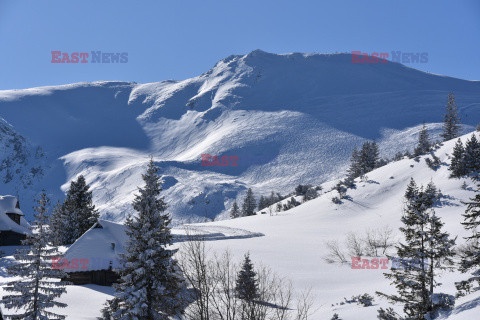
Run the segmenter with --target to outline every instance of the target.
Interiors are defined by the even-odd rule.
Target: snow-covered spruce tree
[[[472,134],[471,138],[466,142],[464,158],[465,166],[466,173],[470,175],[475,179],[479,179],[480,167],[480,144],[477,139],[475,134]]]
[[[278,202],[276,206],[276,212],[281,212],[283,209],[282,203],[280,202]]]
[[[267,207],[266,200],[266,199],[263,195],[261,196],[260,197],[260,198],[258,202],[258,209],[259,211]]]
[[[399,320],[399,317],[397,313],[391,308],[387,308],[386,310],[382,308],[381,307],[378,311],[377,319],[382,320]]]
[[[8,272],[11,276],[20,277],[18,281],[9,282],[4,288],[5,292],[13,293],[2,297],[2,302],[6,309],[16,309],[20,311],[15,315],[3,315],[8,319],[31,320],[65,319],[65,316],[56,314],[46,310],[55,307],[59,307],[63,308],[68,306],[55,300],[67,291],[65,288],[66,283],[59,280],[67,276],[63,271],[52,267],[53,258],[61,256],[56,247],[51,246],[50,239],[50,233],[48,229],[47,223],[49,207],[49,200],[44,190],[37,202],[35,209],[34,221],[31,228],[32,233],[28,235],[22,244],[29,247],[18,250],[14,256],[17,263],[7,268]]]
[[[463,215],[464,219],[463,225],[465,229],[471,232],[470,236],[466,238],[469,245],[462,256],[459,269],[463,273],[471,272],[471,277],[464,281],[456,283],[457,290],[459,291],[459,295],[464,295],[471,292],[473,290],[480,290],[480,186],[479,184],[476,196],[468,202],[466,211]]]
[[[268,206],[270,206],[274,204],[278,201],[279,201],[279,200],[273,191],[271,191],[271,193],[268,199]]]
[[[64,206],[58,201],[56,205],[55,205],[51,214],[49,217],[49,228],[51,232],[51,240],[53,245],[58,246],[63,245],[66,241],[64,230],[65,230],[65,224],[67,220],[66,215],[66,211],[65,213]]]
[[[360,157],[360,153],[356,150],[358,149],[354,149],[351,156],[350,161],[350,166],[347,172],[349,177],[353,178],[353,179],[361,176],[366,173],[362,170],[364,170],[364,166],[362,166],[361,158]]]
[[[365,168],[365,172],[369,172],[378,167],[379,157],[379,149],[377,143],[374,141],[370,143],[367,142],[362,149],[362,156],[364,163]]]
[[[425,123],[423,123],[423,126],[419,134],[418,142],[417,145],[414,150],[414,155],[417,156],[422,155],[429,152],[431,148],[431,144],[428,131],[426,127]]]
[[[64,218],[63,226],[61,230],[53,230],[56,232],[61,234],[61,236],[64,240],[64,244],[72,244],[77,239],[98,221],[99,214],[92,202],[92,192],[88,190],[90,187],[86,182],[84,177],[81,174],[77,179],[77,181],[72,181],[60,211],[64,211],[61,214]]]
[[[242,207],[242,216],[250,216],[255,214],[256,202],[253,192],[251,188],[249,188],[243,202]]]
[[[436,214],[434,210],[430,211],[426,233],[426,239],[428,240],[427,257],[429,262],[427,274],[429,289],[430,311],[432,318],[436,316],[436,310],[433,299],[434,299],[434,288],[442,284],[436,281],[438,278],[438,271],[446,270],[455,264],[452,259],[455,254],[453,248],[455,245],[455,240],[451,238],[449,234],[442,229],[444,224]]]
[[[405,207],[402,219],[403,225],[400,230],[404,235],[405,243],[400,243],[396,248],[402,265],[397,268],[392,268],[391,273],[385,273],[385,277],[390,280],[397,290],[397,295],[388,295],[378,292],[376,293],[394,303],[399,303],[403,305],[403,309],[409,320],[423,319],[426,314],[435,314],[435,307],[433,299],[433,289],[440,284],[435,281],[438,270],[445,269],[447,264],[451,264],[453,240],[449,239],[449,235],[441,230],[443,225],[432,209],[436,196],[436,189],[432,182],[426,189],[418,188],[412,178],[405,194]]]
[[[70,183],[70,188],[67,193],[66,197],[61,206],[55,206],[50,223],[50,227],[55,235],[56,239],[62,242],[56,244],[71,244],[95,224],[98,220],[99,214],[92,202],[92,192],[88,190],[91,188],[86,182],[84,177],[80,175],[77,180]]]
[[[453,150],[451,164],[449,168],[449,170],[453,173],[451,173],[450,177],[455,178],[461,177],[465,175],[466,175],[465,161],[464,157],[465,153],[465,150],[462,142],[461,139],[458,139]]]
[[[375,141],[371,142],[367,141],[362,145],[361,151],[354,150],[351,157],[350,162],[350,166],[348,170],[348,176],[353,179],[362,176],[371,171],[379,166],[380,162],[379,154],[379,150],[378,146]]]
[[[163,197],[159,198],[161,190],[161,183],[157,168],[152,159],[149,163],[146,173],[142,175],[145,185],[136,196],[133,205],[137,215],[126,220],[126,232],[129,238],[125,248],[126,253],[122,257],[124,264],[124,268],[120,270],[121,282],[115,285],[116,293],[118,300],[118,310],[114,314],[114,319],[126,319],[131,320],[135,319],[150,320],[166,319],[170,316],[181,314],[182,308],[181,295],[185,284],[182,273],[173,257],[177,250],[168,248],[172,243],[172,237],[170,227],[171,219],[165,211],[167,207]]]
[[[310,185],[308,184],[304,185],[300,184],[295,188],[295,195],[298,196],[304,196],[307,192],[309,190],[314,188]]]
[[[429,208],[433,207],[440,197],[440,192],[432,181],[430,181],[423,192],[425,205]]]
[[[317,192],[314,187],[309,187],[303,196],[303,201],[306,202],[315,199],[318,195],[317,196]]]
[[[232,206],[230,213],[230,217],[233,219],[238,218],[240,215],[240,210],[238,206],[237,201],[235,200]]]
[[[417,196],[418,192],[418,187],[416,184],[416,183],[412,177],[410,180],[409,186],[408,184],[404,197],[407,203],[412,200]]]
[[[297,201],[296,200],[293,196],[287,202],[287,203],[283,205],[283,211],[286,211],[291,209],[295,207],[300,205],[301,203]]]
[[[255,307],[256,300],[259,296],[259,288],[257,276],[252,263],[248,254],[246,254],[241,269],[238,274],[236,282],[235,291],[238,298],[242,300],[241,313],[241,319],[246,320],[256,320]]]
[[[335,185],[333,189],[337,191],[340,199],[344,199],[346,198],[347,190],[346,186],[344,185],[342,181],[338,181],[336,185]]]
[[[457,107],[453,93],[449,93],[447,100],[447,104],[443,124],[443,131],[441,135],[444,141],[450,140],[455,138],[459,136],[461,131],[460,118],[458,112],[458,107]]]
[[[118,311],[119,299],[115,297],[114,298],[106,301],[104,305],[105,305],[103,309],[101,311],[101,316],[96,319],[99,320],[115,320],[114,314]]]

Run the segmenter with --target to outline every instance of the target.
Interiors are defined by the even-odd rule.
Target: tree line
[[[321,186],[314,187],[310,185],[304,185],[300,184],[295,189],[295,191],[286,196],[283,196],[279,193],[272,191],[269,196],[265,196],[261,195],[257,203],[256,198],[251,188],[248,189],[242,203],[241,209],[235,199],[230,211],[230,218],[232,219],[242,217],[255,215],[257,211],[268,210],[272,214],[275,212],[279,212],[288,210],[301,204],[302,203],[296,200],[295,196],[300,196],[303,202],[309,201],[318,197],[318,193],[322,190]],[[284,203],[280,202],[288,198],[289,197],[291,198]]]

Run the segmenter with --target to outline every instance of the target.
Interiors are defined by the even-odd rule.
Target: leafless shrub
[[[179,265],[183,272],[185,279],[191,287],[193,292],[191,297],[194,301],[185,311],[185,319],[206,320],[210,319],[210,313],[211,309],[210,305],[211,297],[213,293],[212,286],[212,278],[210,273],[208,272],[210,263],[207,259],[207,253],[205,247],[205,242],[199,237],[194,235],[187,230],[187,241],[182,244],[179,254]]]
[[[313,296],[312,295],[311,288],[305,290],[301,293],[300,297],[297,301],[297,314],[295,318],[295,320],[308,320],[315,312],[315,310],[313,310],[314,303],[315,301]]]
[[[347,248],[348,252],[351,256],[358,257],[360,257],[364,255],[364,244],[363,246],[364,241],[356,234],[351,232],[347,234],[346,243]]]
[[[395,245],[397,241],[395,240],[394,231],[388,226],[384,226],[383,228],[379,229],[378,228],[379,239],[379,243],[380,247],[382,250],[382,255],[385,255],[387,250]]]
[[[291,319],[290,314],[290,308],[292,303],[293,297],[293,290],[291,281],[289,281],[283,278],[275,278],[272,282],[271,295],[272,293],[272,301],[275,307],[273,309],[273,319],[280,320],[287,320]]]
[[[356,257],[360,257],[365,255],[377,257],[386,255],[388,249],[392,248],[395,244],[394,232],[389,226],[377,229],[368,229],[363,236],[353,233],[349,233],[347,234],[344,247],[343,248],[337,240],[329,241],[325,243],[328,253],[324,258],[325,261],[329,263],[344,263],[348,261],[347,256]]]
[[[370,229],[366,230],[365,235],[363,239],[365,247],[366,254],[369,256],[373,256],[377,257],[381,255],[385,255],[387,250],[392,247],[393,247],[394,243],[394,235],[393,231],[390,227],[386,226],[384,228],[378,229]]]
[[[214,319],[229,320],[237,319],[238,315],[240,302],[235,293],[236,277],[238,270],[237,265],[232,262],[231,253],[227,250],[222,255],[214,257],[211,267],[211,272],[214,279],[214,290],[215,294],[211,296],[211,304],[213,308]]]
[[[337,240],[333,240],[325,243],[325,245],[329,253],[325,256],[324,260],[329,263],[333,263],[338,262],[343,263],[347,262],[346,256],[345,255]]]
[[[378,234],[373,230],[370,229],[366,231],[364,239],[363,239],[365,247],[365,251],[368,256],[375,256],[375,257],[379,256],[380,242],[378,236]]]

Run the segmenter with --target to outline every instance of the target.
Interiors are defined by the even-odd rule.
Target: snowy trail
[[[198,237],[205,241],[213,241],[235,239],[245,239],[257,237],[263,237],[265,234],[258,232],[253,232],[246,230],[237,228],[221,226],[203,225],[186,225],[179,227],[175,228],[171,231],[174,233],[174,242],[180,242],[187,241],[187,234],[193,235]]]

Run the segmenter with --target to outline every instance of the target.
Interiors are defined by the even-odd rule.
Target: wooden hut
[[[12,246],[21,245],[21,241],[25,239],[26,235],[30,233],[28,222],[25,220],[23,212],[21,211],[18,199],[13,196],[7,195],[5,196],[0,196],[0,246]]]
[[[105,286],[109,286],[116,282],[119,278],[115,270],[121,268],[120,259],[119,255],[125,252],[124,247],[128,238],[126,234],[124,225],[104,220],[100,220],[71,245],[59,261],[55,261],[56,267],[64,269],[68,276],[65,280],[69,281],[76,285],[91,284],[96,284]]]

